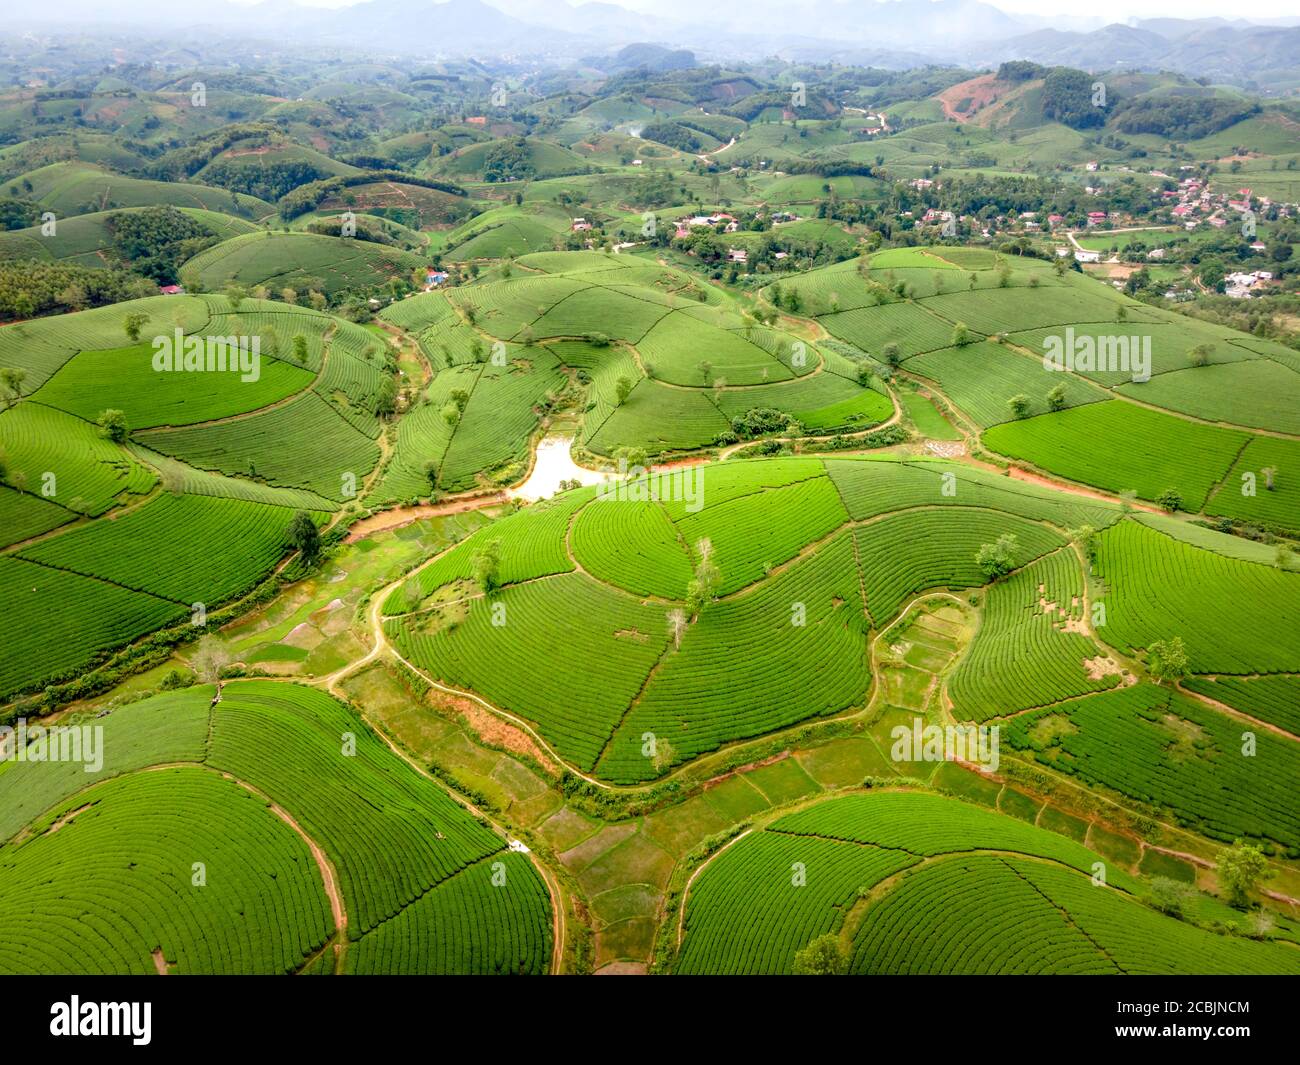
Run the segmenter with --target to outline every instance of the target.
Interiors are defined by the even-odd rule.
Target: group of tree
[[[157,286],[151,281],[121,269],[87,267],[70,263],[39,260],[14,260],[0,263],[0,320],[24,319],[44,314],[81,310],[156,294]]]
[[[107,217],[106,224],[113,238],[112,249],[124,266],[160,285],[178,284],[180,266],[200,251],[217,243],[218,236],[209,228],[173,206],[155,206],[136,211],[115,212]]]

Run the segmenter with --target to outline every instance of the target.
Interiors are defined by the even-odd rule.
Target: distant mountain
[[[934,63],[986,68],[1012,58],[1092,70],[1166,70],[1280,94],[1300,87],[1300,17],[1278,18],[1266,27],[1248,19],[1129,19],[1127,24],[1098,25],[1093,14],[1055,17],[1009,14],[981,0],[718,0],[703,6],[696,0],[654,0],[653,15],[598,1],[574,5],[560,0],[369,0],[341,9],[306,8],[290,0],[267,0],[247,7],[227,0],[210,0],[199,9],[146,5],[143,0],[63,0],[10,17],[11,26],[139,27],[163,33],[200,33],[209,27],[247,39],[288,40],[420,56],[576,60],[599,56],[598,69],[629,69],[640,61],[619,59],[619,48],[659,48],[641,54],[645,64],[662,71],[695,61],[722,62],[774,56],[796,61],[870,64],[897,69]]]
[[[688,69],[696,65],[695,55],[689,50],[673,50],[654,44],[637,43],[626,46],[609,58],[590,57],[587,61],[590,65],[612,74],[643,68],[653,73],[661,73],[673,70]]]
[[[1225,20],[1196,20],[1193,26],[1172,24],[1191,20],[1149,20],[1140,27],[1112,24],[1090,33],[1043,30],[995,42],[987,40],[968,49],[955,58],[971,65],[989,65],[1011,59],[1025,59],[1048,65],[1060,65],[1095,71],[1126,69],[1165,70],[1217,82],[1284,91],[1300,85],[1300,27],[1289,28],[1228,25]]]
[[[1124,67],[1143,66],[1170,52],[1171,41],[1156,33],[1119,24],[1112,24],[1090,33],[1064,32],[1047,29],[1002,41],[991,47],[990,52],[1000,59],[1027,59],[1047,65],[1064,65],[1086,70],[1109,70]]]

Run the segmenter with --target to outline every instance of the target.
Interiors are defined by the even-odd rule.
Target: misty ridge
[[[369,51],[435,59],[469,57],[582,64],[609,73],[627,64],[621,50],[636,47],[635,62],[654,71],[700,62],[756,61],[764,57],[904,69],[934,64],[988,67],[1013,59],[1095,70],[1169,71],[1264,92],[1284,92],[1300,84],[1300,15],[1265,18],[1129,18],[1124,24],[1089,15],[1033,15],[1006,12],[980,0],[821,0],[791,5],[774,0],[710,5],[706,12],[682,0],[659,3],[653,16],[601,1],[576,5],[529,0],[368,0],[342,8],[309,7],[282,0],[246,5],[227,2],[206,5],[200,10],[160,8],[132,0],[69,0],[52,8],[25,10],[9,31],[14,34],[113,33],[155,37],[180,48],[209,48],[218,42],[255,44],[261,53],[280,50],[287,39],[298,47]]]

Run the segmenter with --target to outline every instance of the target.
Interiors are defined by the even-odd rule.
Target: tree
[[[847,969],[847,961],[840,947],[838,937],[831,932],[812,941],[804,948],[796,952],[792,971],[796,975],[843,975]]]
[[[695,545],[699,560],[695,568],[694,577],[688,584],[687,605],[690,613],[697,613],[707,604],[715,599],[721,578],[720,573],[712,558],[713,550],[711,540],[703,538]]]
[[[222,672],[233,660],[231,652],[215,635],[209,634],[200,639],[194,652],[190,658],[190,664],[198,678],[204,683],[215,683],[220,681]]]
[[[1159,911],[1173,917],[1182,918],[1187,903],[1196,891],[1191,885],[1166,877],[1154,877],[1151,886],[1151,904]]]
[[[641,447],[622,446],[615,450],[613,457],[623,470],[631,472],[644,472],[649,462],[647,451]]]
[[[964,322],[958,321],[955,325],[952,333],[951,342],[953,346],[963,346],[972,342],[972,337],[969,328]]]
[[[1161,640],[1153,641],[1148,649],[1148,672],[1157,683],[1176,682],[1189,674],[1190,669],[1184,643],[1181,637],[1176,636],[1167,641]]]
[[[473,578],[486,595],[499,587],[499,572],[501,544],[500,540],[492,540],[474,555],[472,563]]]
[[[470,399],[470,394],[467,390],[458,388],[452,390],[449,394],[450,401],[455,404],[458,410],[463,413]]]
[[[441,416],[448,427],[454,430],[458,424],[461,417],[461,409],[453,402],[447,402],[441,409]]]
[[[976,555],[976,562],[982,573],[989,578],[995,580],[1009,573],[1015,566],[1015,556],[1017,548],[1017,537],[1013,534],[1008,533],[1000,536],[996,542],[982,545]]]
[[[3,399],[6,409],[10,408],[22,397],[22,385],[27,375],[26,370],[22,368],[6,367],[0,369],[0,388],[3,392]]]
[[[123,327],[126,334],[132,343],[139,343],[142,327],[149,321],[149,316],[139,312],[133,312],[126,315],[123,321]]]
[[[1026,417],[1029,412],[1030,405],[1030,401],[1029,397],[1023,394],[1018,394],[1008,399],[1008,404],[1014,416],[1018,419]]]
[[[68,285],[59,295],[60,301],[66,304],[73,311],[83,310],[89,305],[90,299],[89,293],[85,285],[75,282]]]
[[[1203,343],[1197,345],[1190,350],[1189,354],[1189,358],[1193,366],[1202,367],[1208,364],[1210,356],[1214,350],[1214,344]]]
[[[1168,488],[1157,497],[1156,502],[1167,511],[1171,513],[1181,510],[1183,505],[1183,501],[1181,495],[1176,489]]]
[[[634,386],[632,379],[626,376],[621,376],[616,383],[616,397],[618,406],[622,406],[626,401]]]
[[[1093,526],[1086,524],[1076,529],[1069,530],[1068,534],[1071,541],[1078,545],[1086,558],[1090,563],[1094,562],[1096,553],[1095,530]]]
[[[1066,405],[1066,399],[1064,382],[1057,385],[1049,391],[1046,398],[1048,407],[1050,411],[1059,411],[1064,409]]]
[[[292,355],[295,361],[301,365],[305,364],[307,358],[308,352],[307,342],[305,336],[301,334],[296,334],[293,339],[292,344]]]
[[[858,363],[856,370],[856,379],[858,384],[863,387],[869,387],[873,374],[870,366],[866,361]]]
[[[305,563],[312,564],[319,558],[322,546],[319,530],[315,522],[307,512],[297,510],[288,528],[287,538],[290,545],[300,553]]]
[[[1217,857],[1218,880],[1231,905],[1242,908],[1248,904],[1250,892],[1254,890],[1260,882],[1269,876],[1268,864],[1262,849],[1241,839],[1237,839],[1231,847],[1220,851]]]
[[[667,613],[667,625],[672,636],[675,648],[679,648],[681,640],[687,625],[687,618],[685,612],[680,608],[674,608]]]
[[[126,417],[123,411],[115,409],[106,409],[99,414],[97,421],[101,435],[115,443],[122,443],[126,441],[128,434],[128,429]]]
[[[375,408],[374,413],[379,417],[389,417],[395,413],[398,388],[395,378],[386,375],[382,380],[375,396]]]
[[[891,366],[895,367],[899,366],[902,360],[899,345],[892,341],[885,344],[882,349],[882,355],[887,363]]]
[[[707,360],[703,360],[698,364],[698,368],[705,385],[709,384],[711,377],[713,367],[711,362]]]
[[[1272,466],[1267,466],[1262,468],[1260,472],[1262,473],[1265,479],[1266,489],[1272,492],[1275,488],[1275,478],[1278,471],[1276,467]],[[0,370],[0,375],[4,372]]]
[[[247,291],[242,285],[233,284],[226,287],[224,294],[230,306],[231,311],[238,312],[247,296]]]

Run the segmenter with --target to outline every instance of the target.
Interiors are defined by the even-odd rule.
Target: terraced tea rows
[[[34,836],[0,850],[0,878],[6,901],[0,908],[5,949],[0,954],[0,968],[7,973],[154,973],[154,949],[168,969],[179,973],[282,973],[294,970],[328,939],[331,927],[328,903],[306,843],[267,810],[264,803],[237,784],[199,768],[179,767],[125,777],[99,786],[50,811],[33,828]]]
[[[1243,837],[1276,841],[1290,857],[1300,853],[1300,818],[1289,799],[1300,764],[1300,750],[1294,742],[1262,729],[1252,729],[1181,694],[1145,684],[1097,694],[1012,719],[1004,730],[1004,740],[1013,747],[1033,752],[1054,768],[1156,807],[1174,822],[1227,842]]]
[[[428,457],[439,467],[438,487],[463,489],[507,459],[518,458],[537,421],[543,398],[561,388],[560,368],[579,372],[590,382],[582,436],[587,447],[608,456],[624,445],[656,452],[709,446],[728,430],[731,419],[755,408],[776,408],[819,432],[867,428],[889,417],[893,408],[884,393],[858,383],[856,367],[842,358],[829,359],[814,345],[746,320],[732,298],[672,268],[648,265],[645,260],[590,252],[550,252],[522,256],[517,265],[528,273],[497,281],[408,297],[383,310],[382,318],[415,334],[438,374],[429,390],[430,404],[440,408],[453,387],[471,393],[460,424],[444,435],[421,406],[409,432],[400,432],[396,465],[404,471],[385,498],[422,488],[417,472]],[[456,371],[468,362],[488,363],[477,388],[467,386]],[[619,378],[628,378],[631,393],[620,404],[616,391]],[[496,378],[518,387],[478,391]]]
[[[1289,948],[1219,936],[1159,914],[1139,901],[1137,882],[1111,867],[1103,887],[1089,881],[1100,856],[1064,837],[959,801],[919,792],[871,792],[827,800],[779,818],[735,841],[708,863],[694,881],[685,903],[682,944],[672,964],[676,973],[790,973],[799,950],[828,933],[837,939],[844,967],[855,973],[907,973],[1296,972],[1300,961]]]
[[[981,631],[951,676],[950,689],[956,715],[963,720],[983,721],[1116,685],[1120,675],[1090,676],[1085,663],[1099,654],[1085,624],[1079,562],[1070,550],[1057,550],[989,588]]]
[[[346,707],[318,691],[281,682],[247,681],[227,683],[218,702],[210,685],[130,704],[101,719],[104,765],[89,777],[78,763],[0,762],[0,792],[17,799],[4,823],[7,842],[0,846],[0,879],[13,885],[0,904],[0,924],[14,949],[3,953],[6,972],[149,972],[164,964],[174,972],[285,972],[322,964],[352,972],[546,972],[551,965],[550,892],[528,858],[507,852],[502,839],[448,796],[442,788],[409,768]]]
[[[1061,500],[1042,489],[940,463],[792,458],[741,462],[673,472],[654,484],[633,482],[606,493],[587,488],[523,510],[472,536],[412,575],[384,602],[385,632],[406,659],[437,681],[479,693],[491,704],[532,723],[557,753],[583,771],[626,784],[650,779],[710,751],[812,718],[864,707],[873,682],[867,656],[868,631],[888,625],[909,598],[928,589],[978,587],[990,579],[975,562],[979,549],[1008,533],[1016,537],[1010,562],[1017,568],[1063,547],[1066,538],[1042,520],[1049,515],[1057,527],[1093,514],[1102,525],[1119,513]],[[496,540],[498,588],[484,593],[475,581],[475,561]],[[1049,654],[1050,640],[1023,665],[1064,680],[1072,664]],[[690,583],[700,568],[712,569],[710,602],[686,603]],[[961,473],[957,497],[944,495],[945,473]],[[1082,692],[1106,685],[1087,683],[1081,656],[1073,665]],[[1081,651],[1091,646],[1086,638],[1066,636],[1066,644]],[[600,683],[580,686],[572,678],[595,675]],[[1017,584],[1009,594],[1018,601],[1027,584]],[[942,500],[967,505],[927,505]]]

